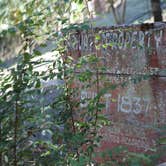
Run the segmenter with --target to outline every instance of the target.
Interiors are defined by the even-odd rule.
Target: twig
[[[18,101],[16,100],[15,106],[15,110],[14,125],[14,166],[17,166],[17,137],[18,123]]]

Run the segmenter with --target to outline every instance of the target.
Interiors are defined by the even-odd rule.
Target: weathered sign
[[[75,31],[70,34],[66,44],[68,51],[68,55],[72,56],[76,62],[80,56],[95,55],[100,59],[97,65],[99,85],[94,84],[90,88],[86,88],[82,83],[76,82],[76,86],[80,88],[80,99],[94,98],[98,92],[97,87],[100,90],[109,87],[101,100],[105,105],[102,113],[109,118],[112,122],[109,127],[103,127],[102,131],[103,139],[101,145],[100,150],[108,149],[118,145],[126,145],[131,151],[142,152],[149,152],[156,147],[156,142],[159,137],[158,128],[161,126],[166,124],[166,102],[165,104],[166,96],[166,24],[164,23],[156,24],[146,24],[131,26],[125,26],[105,28],[98,28],[85,31]],[[87,69],[93,72],[93,79],[96,79],[96,73],[94,68],[86,63],[83,69],[76,70],[76,73],[80,73]],[[85,107],[87,103],[83,103],[80,107]],[[110,88],[113,84],[116,88]],[[103,66],[106,70],[101,70]]]

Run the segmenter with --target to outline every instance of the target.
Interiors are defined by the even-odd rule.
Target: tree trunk
[[[116,24],[124,24],[125,23],[125,19],[126,7],[126,0],[121,0],[120,3],[121,1],[120,6],[119,8],[115,7],[114,6],[115,1],[113,0],[108,0],[108,1],[110,4],[111,9],[115,20]]]
[[[162,16],[162,12],[160,4],[160,0],[151,0],[152,14],[153,12],[154,20],[155,22],[159,21],[163,21]]]

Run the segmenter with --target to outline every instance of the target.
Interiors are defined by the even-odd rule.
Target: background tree
[[[126,0],[94,0],[93,3],[94,9],[96,14],[102,14],[110,12],[112,12],[114,19],[115,23],[118,24],[124,24],[125,22],[126,5]]]
[[[154,21],[156,22],[159,21],[163,21],[162,14],[162,10],[160,5],[160,3],[161,5],[160,0],[151,0],[152,13],[154,17]]]
[[[120,3],[116,5],[117,0],[108,0],[108,1],[110,4],[113,15],[116,23],[119,24],[124,24],[125,22],[125,18],[126,4],[126,0],[120,0]]]

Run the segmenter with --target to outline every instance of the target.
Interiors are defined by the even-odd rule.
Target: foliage
[[[71,56],[66,56],[66,47],[63,42],[67,40],[67,34],[73,30],[86,30],[90,27],[85,24],[70,24],[70,19],[68,14],[72,13],[71,7],[72,1],[66,0],[62,1],[42,0],[41,1],[29,0],[21,3],[10,1],[8,5],[5,1],[0,2],[5,6],[10,6],[9,11],[2,10],[3,19],[0,22],[7,20],[12,24],[10,28],[2,32],[4,36],[6,33],[15,34],[19,34],[22,38],[22,48],[19,53],[16,66],[7,69],[1,68],[0,93],[0,150],[0,165],[9,165],[20,166],[24,165],[47,166],[58,166],[63,165],[74,166],[95,165],[96,149],[100,144],[102,137],[99,131],[102,127],[110,124],[110,121],[100,112],[103,108],[103,104],[100,100],[108,89],[99,89],[99,81],[98,71],[102,70],[99,65],[99,60],[96,53],[85,57],[81,57],[76,61]],[[125,164],[135,165],[139,165],[144,161],[149,164],[152,164],[148,156],[141,154],[130,153],[125,149],[117,147],[105,153],[112,159],[107,164],[123,164],[115,161],[114,156],[121,156],[121,152],[126,154]],[[56,44],[53,50],[54,59],[45,70],[36,69],[45,62],[40,51],[31,47],[36,40],[40,40],[40,47],[46,47],[45,42],[49,38],[56,38]],[[97,86],[96,95],[92,98],[80,98],[80,93],[76,83],[80,84],[82,89],[91,89],[94,84]],[[73,2],[82,5],[80,8],[84,11],[83,0],[76,0]],[[44,83],[58,80],[58,82],[48,86]],[[117,85],[110,85],[109,89],[115,89]],[[76,74],[76,70],[81,70],[81,74]],[[98,35],[95,39],[98,40]],[[95,78],[93,71],[95,71]]]
[[[80,122],[76,116],[74,110],[77,110],[80,103],[79,101],[73,101],[72,97],[78,94],[71,87],[74,77],[74,71],[77,66],[73,66],[71,57],[68,57],[63,61],[57,57],[59,56],[58,51],[62,56],[64,52],[64,47],[61,43],[65,40],[54,30],[54,25],[58,25],[57,30],[66,26],[69,20],[67,12],[70,12],[71,2],[69,1],[49,1],[49,5],[46,0],[40,1],[33,1],[23,2],[22,4],[10,2],[9,5],[4,1],[3,6],[10,5],[10,12],[5,13],[4,18],[0,20],[3,21],[8,20],[12,27],[7,30],[2,32],[2,35],[9,33],[19,34],[22,38],[22,48],[17,58],[17,65],[7,70],[2,68],[1,73],[0,90],[1,94],[0,100],[1,102],[1,115],[0,128],[1,126],[0,138],[2,143],[0,149],[0,153],[1,165],[59,165],[82,165],[91,164],[93,160],[93,156],[94,148],[101,138],[97,134],[98,127],[97,114],[100,109],[98,96],[94,99],[90,101],[90,108],[89,116],[93,118],[88,121],[83,118],[86,115],[82,115]],[[41,53],[37,50],[31,50],[31,44],[39,38],[43,41],[51,34],[57,38],[56,53],[54,52],[55,60],[50,65],[47,71],[38,71],[36,66],[45,62],[42,58]],[[57,78],[63,82],[62,79],[66,81],[59,86],[54,85],[51,88],[42,86],[42,80],[52,80]],[[84,82],[86,76],[86,79],[90,79],[90,75],[85,76],[85,72],[84,76],[79,74],[78,79]],[[102,123],[108,121],[103,116]],[[45,101],[49,97],[54,96],[49,101]],[[79,62],[79,68],[83,65]],[[42,43],[41,47],[46,47]],[[73,29],[71,26],[68,30]],[[36,62],[35,58],[39,58]],[[50,94],[52,90],[54,94]]]

